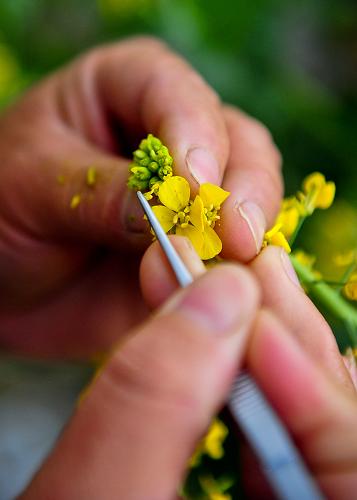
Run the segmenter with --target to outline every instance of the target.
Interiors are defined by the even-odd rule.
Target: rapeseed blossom
[[[281,223],[279,224],[275,224],[270,230],[266,232],[264,236],[263,247],[270,245],[280,246],[280,247],[284,248],[287,253],[291,253],[291,249],[289,244],[283,232],[282,231],[282,225]]]
[[[218,255],[222,249],[222,243],[214,228],[216,221],[220,219],[219,212],[221,205],[230,194],[218,186],[207,183],[200,186],[199,193],[194,200],[190,200],[190,186],[185,178],[178,176],[172,176],[163,181],[160,185],[157,194],[158,198],[162,205],[156,205],[152,207],[155,214],[165,232],[184,236],[189,239],[202,260],[208,260]]]
[[[299,197],[301,204],[305,211],[306,215],[311,215],[316,208],[325,209],[329,208],[333,203],[335,195],[335,185],[332,181],[326,182],[325,176],[318,172],[314,172],[305,178],[303,182],[303,192],[299,193]]]
[[[190,461],[191,466],[194,466],[200,463],[201,458],[203,454],[205,454],[216,460],[221,458],[224,454],[223,443],[228,434],[228,430],[224,423],[220,420],[216,418],[213,421],[208,431],[204,437],[199,444],[195,452]]]

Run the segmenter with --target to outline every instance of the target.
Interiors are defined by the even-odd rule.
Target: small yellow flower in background
[[[205,454],[209,456],[214,459],[218,459],[222,458],[224,454],[223,443],[228,433],[228,429],[222,421],[216,418],[213,421],[207,433],[198,445],[190,461],[190,466],[193,467],[199,464],[202,455]]]
[[[215,419],[212,424],[208,432],[203,441],[203,446],[205,453],[209,455],[212,458],[217,459],[221,458],[224,454],[223,443],[228,433],[228,429],[222,421],[218,419]]]
[[[298,249],[293,252],[293,254],[297,261],[307,268],[312,272],[316,279],[317,280],[321,280],[322,278],[322,274],[314,268],[315,263],[316,261],[316,257],[307,253],[300,249]]]
[[[354,263],[356,263],[357,265],[357,252],[354,250],[350,250],[350,251],[342,253],[336,255],[333,260],[337,267],[345,267],[349,266]]]
[[[279,246],[285,249],[286,252],[288,253],[292,252],[289,244],[286,238],[281,229],[282,229],[282,225],[281,223],[279,224],[275,224],[272,229],[271,229],[265,233],[263,244],[263,248],[269,245],[272,245]]]
[[[346,297],[351,300],[356,301],[357,301],[357,271],[350,276],[350,277],[348,281],[344,286],[343,290]]]
[[[200,186],[199,193],[194,200],[190,200],[190,186],[185,178],[178,176],[172,176],[163,181],[160,185],[158,190],[157,195],[162,205],[157,205],[152,207],[154,212],[165,232],[185,236],[190,240],[201,259],[206,260],[211,259],[220,253],[222,249],[222,242],[213,228],[217,220],[219,220],[219,212],[221,205],[230,194],[217,186],[208,183]]]
[[[298,261],[306,267],[310,269],[312,269],[316,261],[316,257],[307,253],[300,249],[298,249],[294,251],[294,255]]]
[[[303,182],[303,193],[299,193],[299,197],[302,204],[304,206],[306,215],[311,215],[316,208],[325,209],[329,208],[333,203],[335,195],[335,185],[333,181],[326,182],[324,175],[318,172],[314,172],[305,178]]]

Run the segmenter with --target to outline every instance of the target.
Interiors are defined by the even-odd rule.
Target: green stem
[[[338,319],[349,324],[351,329],[357,330],[357,309],[350,304],[333,288],[324,282],[316,283],[316,278],[313,273],[313,271],[298,261],[293,254],[290,257],[293,265],[301,281],[309,286],[309,295],[312,299],[316,299],[323,306]],[[357,339],[355,339],[355,346],[357,346]]]
[[[355,262],[352,262],[348,268],[346,270],[342,278],[342,284],[338,291],[341,291],[343,287],[348,281],[352,274],[355,270],[356,269],[356,265]]]

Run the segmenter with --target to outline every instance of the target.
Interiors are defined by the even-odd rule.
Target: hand
[[[221,230],[226,256],[246,261],[252,258],[260,247],[264,231],[275,217],[281,198],[280,158],[269,134],[264,127],[238,110],[222,105],[216,95],[191,67],[159,41],[139,38],[93,50],[42,82],[31,90],[1,118],[0,123],[0,341],[3,348],[39,355],[78,357],[105,350],[118,338],[147,315],[147,310],[141,299],[137,276],[140,253],[149,241],[147,228],[142,225],[142,214],[133,194],[126,189],[129,161],[126,156],[149,131],[159,136],[169,147],[175,159],[177,173],[189,178],[193,191],[198,188],[197,180],[223,183],[224,188],[232,192],[223,209]],[[98,175],[95,188],[86,185],[86,171],[94,165]],[[81,195],[80,205],[70,209],[72,197]],[[115,332],[105,328],[117,319]]]
[[[262,309],[258,313],[248,350],[246,363],[251,372],[284,421],[302,452],[308,466],[317,479],[328,498],[350,498],[350,493],[357,485],[357,434],[355,427],[357,416],[357,405],[356,392],[339,351],[333,333],[325,320],[303,291],[286,253],[281,248],[267,247],[249,266],[257,278],[262,294]],[[144,296],[151,307],[157,307],[177,286],[175,278],[159,246],[156,242],[147,251],[142,262],[141,271]],[[249,447],[244,445],[242,457],[245,486],[250,498],[270,498],[270,490]],[[205,271],[194,259],[193,253],[181,239],[176,238],[171,240],[195,276]],[[154,278],[150,274],[149,270],[154,267],[157,271]],[[235,304],[240,305],[241,298],[237,296]],[[215,295],[222,291],[215,288]]]
[[[201,276],[188,288],[175,293],[152,318],[134,332],[124,346],[114,352],[89,389],[51,455],[21,498],[25,500],[40,499],[55,495],[58,500],[114,498],[164,500],[177,497],[178,486],[183,480],[188,460],[197,442],[226,398],[232,381],[244,357],[250,370],[278,411],[299,446],[310,469],[329,499],[347,499],[357,486],[357,435],[355,423],[357,416],[357,402],[354,394],[333,379],[331,372],[303,348],[288,329],[267,309],[260,309],[259,286],[247,270],[236,265],[222,264],[205,273],[191,248],[180,238],[173,238],[175,244],[184,260],[191,263],[191,272]],[[141,273],[144,290],[149,291],[152,284],[148,266],[155,264],[159,282],[164,277],[170,279],[170,274],[156,243],[145,254]],[[267,498],[266,484],[259,482],[251,469],[250,474],[258,498]],[[303,318],[311,313],[316,326],[317,314],[312,305],[307,302],[297,306]],[[290,292],[296,287],[294,298],[303,293],[286,278],[281,279],[276,285]],[[279,257],[270,249],[264,252],[266,270],[269,262],[279,267]]]

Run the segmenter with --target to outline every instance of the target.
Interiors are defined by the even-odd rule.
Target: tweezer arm
[[[168,237],[155,216],[150,205],[142,193],[138,190],[137,195],[152,228],[172,268],[181,287],[185,287],[193,282],[193,278],[170,242]]]

